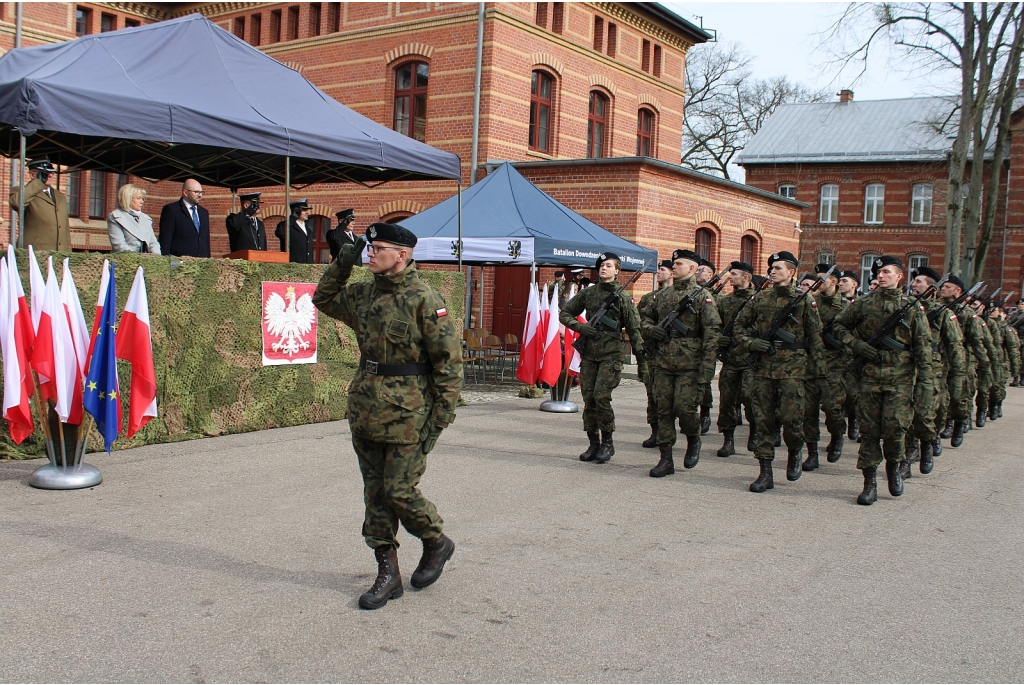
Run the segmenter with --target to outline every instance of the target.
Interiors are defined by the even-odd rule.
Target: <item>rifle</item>
[[[636,280],[639,276],[643,274],[649,262],[645,262],[644,266],[638,270],[612,293],[606,299],[588,322],[600,333],[621,328],[621,323],[608,316],[609,311],[617,307],[620,293]],[[580,335],[573,343],[573,347],[583,356],[589,341],[587,337]]]
[[[722,331],[722,335],[728,335],[730,338],[730,347],[726,350],[719,350],[717,357],[719,361],[724,361],[724,357],[727,351],[738,344],[733,335],[734,326],[739,315],[742,311],[765,287],[770,282],[770,278],[763,277],[755,287],[754,292],[751,297],[744,301],[734,314],[727,325]]]
[[[836,270],[836,265],[832,265],[827,272],[818,275],[814,284],[805,292],[795,285],[797,293],[776,316],[760,338],[773,343],[768,354],[774,354],[776,342],[791,344],[796,342],[796,336],[781,328],[789,321],[796,322],[793,313],[806,297],[817,291],[832,274]],[[761,353],[752,352],[747,359],[747,365],[755,371],[759,366]]]
[[[955,299],[928,313],[927,318],[930,326],[937,331],[939,328],[939,323],[942,313],[948,309],[956,308],[958,312],[961,304],[966,298],[975,296],[976,292],[983,288],[985,282],[978,282],[968,291],[962,291],[960,295]],[[941,284],[936,286],[937,289],[941,287]]]
[[[903,318],[908,310],[915,306],[920,307],[920,302],[933,294],[937,288],[932,284],[927,290],[915,298],[907,302],[889,316],[875,333],[865,342],[878,350],[885,348],[892,351],[905,351],[905,346],[894,339],[889,334],[897,325],[901,325],[909,329]],[[857,380],[861,378],[867,359],[857,354],[847,369]]]
[[[724,271],[720,274],[716,274],[705,284],[696,286],[696,288],[680,300],[678,304],[664,317],[657,323],[655,327],[668,331],[667,341],[676,333],[682,336],[689,335],[692,329],[681,322],[679,316],[686,310],[696,313],[692,306],[693,302],[698,294],[713,287],[728,272]],[[643,354],[651,358],[655,351],[657,343],[649,337],[645,337]]]

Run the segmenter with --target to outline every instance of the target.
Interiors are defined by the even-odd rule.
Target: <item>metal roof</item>
[[[944,161],[955,136],[955,122],[942,133],[936,130],[938,124],[947,120],[954,107],[950,99],[938,97],[924,97],[887,100],[794,104],[780,106],[753,137],[738,157],[737,164],[808,163],[893,161]]]

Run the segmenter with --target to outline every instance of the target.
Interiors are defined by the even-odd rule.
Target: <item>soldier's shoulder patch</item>
[[[706,298],[706,303],[709,304],[713,304],[713,298],[709,297]]]
[[[985,322],[984,321],[980,321],[980,325],[983,327],[987,327]]]
[[[955,321],[957,320],[957,316],[955,314],[951,313],[950,314],[950,319],[951,321]]]
[[[811,302],[811,306],[816,308],[817,306],[817,301],[812,299]]]
[[[925,311],[925,307],[923,305],[919,305],[919,307],[920,311],[924,312]]]
[[[448,312],[446,308],[444,307],[440,307],[442,308],[437,309],[435,313],[437,317],[446,316]]]

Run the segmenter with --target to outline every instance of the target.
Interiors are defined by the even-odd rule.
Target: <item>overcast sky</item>
[[[719,42],[740,43],[753,58],[752,67],[756,76],[765,78],[782,75],[815,88],[830,87],[836,94],[842,87],[851,87],[853,72],[837,79],[836,68],[824,65],[830,58],[819,37],[834,21],[844,8],[846,3],[808,2],[765,2],[761,3],[725,2],[661,2],[666,7],[689,20],[699,24],[698,16],[703,18],[703,28],[716,30]],[[933,79],[927,82],[901,68],[907,61],[894,51],[897,59],[891,59],[889,54],[881,54],[869,64],[867,72],[852,87],[858,100],[900,98],[938,94],[941,84]]]

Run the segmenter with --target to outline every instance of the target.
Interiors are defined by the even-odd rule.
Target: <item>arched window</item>
[[[314,237],[314,263],[323,264],[329,264],[331,261],[330,249],[326,240],[326,234],[332,227],[330,218],[322,215],[311,215],[307,221],[307,230],[312,230]]]
[[[588,121],[587,158],[601,158],[605,156],[606,148],[607,123],[609,111],[609,98],[598,91],[592,91],[590,95]]]
[[[553,78],[545,72],[540,70],[532,71],[531,84],[530,117],[529,132],[529,148],[537,151],[550,152],[550,137],[552,98]]]
[[[820,205],[820,223],[838,223],[839,196],[839,188],[838,184],[828,184],[821,186]]]
[[[909,273],[921,267],[927,267],[929,264],[929,256],[926,254],[912,254],[908,256],[908,273]]]
[[[381,222],[395,224],[399,223],[403,220],[408,218],[414,215],[410,212],[405,212],[402,211],[398,212],[394,212],[383,216],[378,220]]]
[[[778,194],[783,197],[791,199],[795,199],[796,193],[796,187],[794,184],[790,184],[780,184],[778,187]]]
[[[651,157],[654,156],[654,147],[655,115],[653,111],[642,107],[638,112],[637,143],[637,156]]]
[[[701,257],[713,262],[714,233],[706,228],[697,228],[695,235],[695,252]]]
[[[410,62],[397,67],[395,71],[394,115],[394,130],[422,142],[426,141],[425,137],[429,67],[425,62]]]
[[[741,238],[741,261],[742,261],[754,267],[756,272],[758,268],[759,257],[758,252],[758,239],[751,235],[746,235]]]

